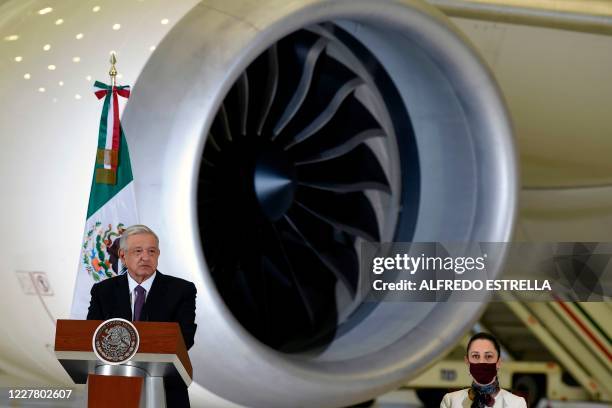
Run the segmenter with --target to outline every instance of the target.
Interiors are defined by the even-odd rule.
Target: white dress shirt
[[[130,294],[131,307],[132,315],[132,321],[134,317],[134,308],[137,294],[134,289],[139,285],[145,289],[145,302],[150,290],[153,282],[156,276],[156,271],[148,278],[141,283],[140,284],[134,280],[128,272],[127,272],[128,283]]]

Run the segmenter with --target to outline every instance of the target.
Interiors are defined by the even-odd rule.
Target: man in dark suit
[[[152,230],[143,225],[135,225],[126,229],[120,239],[119,256],[128,273],[105,280],[94,285],[91,290],[91,298],[87,320],[104,320],[112,318],[120,318],[137,321],[177,322],[180,326],[183,338],[188,349],[193,345],[196,328],[195,319],[195,305],[196,289],[194,284],[185,280],[163,274],[157,270],[158,259],[160,254],[158,237]],[[187,388],[182,380],[178,377],[164,380],[167,407],[190,407]]]

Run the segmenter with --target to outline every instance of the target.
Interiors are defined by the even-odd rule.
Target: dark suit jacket
[[[194,284],[185,280],[157,272],[141,313],[141,321],[174,322],[179,323],[184,341],[188,350],[193,345],[196,328],[195,319],[195,307],[196,289]],[[87,320],[104,320],[112,318],[121,318],[132,321],[132,312],[128,282],[126,274],[107,279],[94,285],[91,290],[91,298]],[[181,379],[169,379],[165,381],[167,407],[188,407],[189,403],[186,388]]]

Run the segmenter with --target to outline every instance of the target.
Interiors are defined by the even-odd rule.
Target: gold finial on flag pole
[[[117,61],[115,52],[111,52],[110,60],[111,66],[109,73],[111,80],[111,86],[114,87],[115,85],[115,80],[117,75],[117,71],[115,65]]]

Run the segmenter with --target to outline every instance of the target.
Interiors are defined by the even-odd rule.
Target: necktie
[[[146,291],[142,286],[138,285],[139,286],[136,286],[134,290],[136,294],[136,297],[134,307],[134,316],[133,321],[139,321],[141,316],[142,309],[145,302],[145,297]]]

